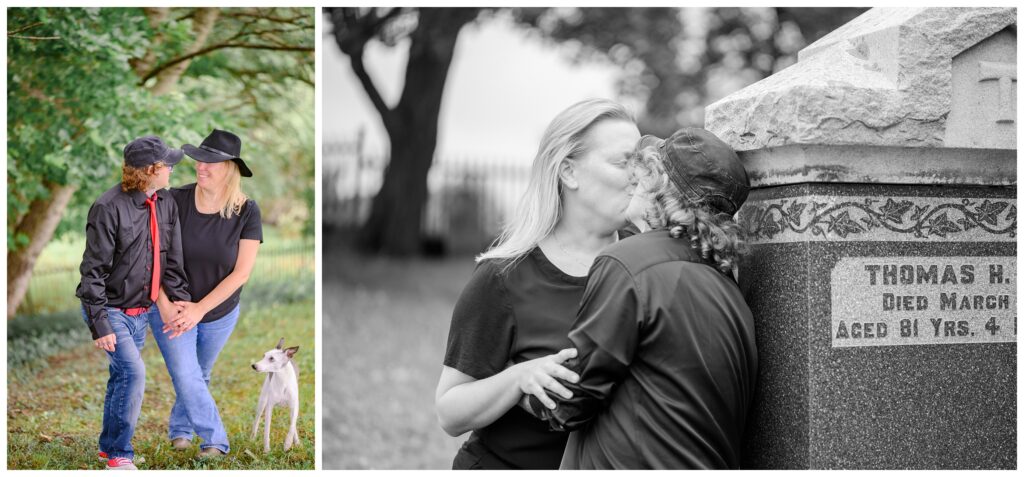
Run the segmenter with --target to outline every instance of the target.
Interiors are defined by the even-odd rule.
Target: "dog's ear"
[[[282,349],[284,344],[284,337],[282,337],[279,341],[276,347],[278,350]]]
[[[298,350],[300,348],[297,346],[293,347],[291,347],[284,350],[285,354],[290,360]]]

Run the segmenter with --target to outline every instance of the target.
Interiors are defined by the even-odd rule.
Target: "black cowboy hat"
[[[231,160],[237,164],[243,177],[252,177],[252,173],[240,156],[241,140],[235,134],[215,128],[202,142],[198,148],[187,143],[181,147],[184,153],[195,160],[208,163],[213,163]]]

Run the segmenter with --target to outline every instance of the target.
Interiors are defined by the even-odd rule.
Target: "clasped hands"
[[[163,333],[171,333],[168,339],[173,339],[194,328],[202,319],[207,314],[200,304],[186,301],[179,301],[175,302],[171,302],[169,307],[160,306],[161,318],[164,324],[162,330]]]
[[[197,303],[182,301],[172,302],[167,306],[157,303],[164,324],[162,329],[163,333],[172,333],[168,338],[173,339],[190,330],[198,324],[207,312],[202,306]],[[117,339],[115,333],[111,333],[94,340],[94,345],[98,348],[110,352],[115,352]]]

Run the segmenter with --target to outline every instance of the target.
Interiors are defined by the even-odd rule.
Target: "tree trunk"
[[[67,185],[48,184],[50,195],[45,199],[38,199],[31,204],[28,212],[15,231],[15,235],[24,233],[29,239],[28,246],[12,251],[8,251],[7,264],[7,319],[13,318],[28,289],[35,263],[43,249],[52,238],[76,187]]]
[[[475,18],[479,10],[474,8],[458,8],[450,9],[422,8],[419,12],[418,27],[412,35],[402,98],[389,116],[393,121],[384,121],[390,140],[391,156],[380,191],[375,197],[369,218],[361,230],[360,243],[368,250],[390,255],[410,255],[418,252],[421,234],[422,212],[427,199],[427,174],[431,166],[436,146],[439,115],[445,84],[460,28]]]
[[[142,58],[134,58],[128,61],[135,73],[141,78],[145,76],[156,64],[156,49],[163,44],[165,40],[163,33],[157,32],[151,40],[150,48]],[[155,30],[169,17],[170,9],[166,7],[147,7],[142,9],[147,18],[150,27]]]
[[[208,36],[212,31],[220,12],[219,8],[197,8],[192,19],[192,28],[195,38],[191,45],[180,55],[183,56],[195,53],[205,46]],[[159,73],[156,78],[156,82],[151,89],[152,94],[159,96],[171,91],[190,64],[192,60],[186,60],[176,64]]]

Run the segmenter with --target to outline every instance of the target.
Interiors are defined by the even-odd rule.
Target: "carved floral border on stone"
[[[1016,234],[1016,200],[995,198],[967,198],[956,200],[928,197],[889,197],[807,196],[748,203],[740,213],[750,241],[754,243],[774,243],[808,241],[1014,241]]]

